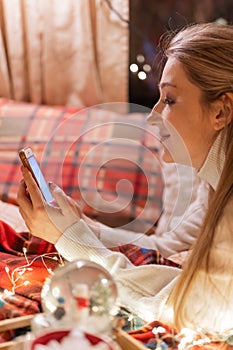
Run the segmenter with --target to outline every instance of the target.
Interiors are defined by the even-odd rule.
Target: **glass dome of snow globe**
[[[107,270],[98,264],[94,262],[86,260],[76,260],[78,261],[68,262],[54,271],[53,275],[46,280],[43,287],[41,295],[43,312],[46,316],[49,323],[55,328],[70,328],[76,326],[85,331],[96,333],[101,332],[108,332],[113,317],[117,310],[116,304],[117,298],[117,288],[113,278]]]

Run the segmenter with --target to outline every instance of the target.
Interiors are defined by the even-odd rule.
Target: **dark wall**
[[[158,92],[157,88],[158,78],[158,60],[156,60],[156,54],[158,42],[160,35],[167,30],[180,28],[189,23],[195,23],[223,20],[229,23],[233,23],[233,0],[130,0],[130,56],[129,58],[130,64],[137,64],[138,68],[138,72],[132,72],[129,67],[129,99],[131,103],[151,108],[158,99]],[[146,73],[146,79],[142,80],[137,76],[140,70],[143,79]]]

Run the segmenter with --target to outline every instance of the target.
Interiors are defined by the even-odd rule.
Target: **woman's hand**
[[[20,184],[17,198],[19,206],[19,210],[31,234],[47,241],[55,244],[65,230],[79,220],[82,216],[82,212],[78,205],[57,186],[53,184],[50,185],[51,192],[56,202],[56,206],[53,206],[45,202],[38,186],[30,172],[26,167],[21,167],[24,179]]]

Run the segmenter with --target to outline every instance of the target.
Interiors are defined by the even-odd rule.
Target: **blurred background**
[[[151,108],[157,100],[158,96],[157,86],[158,74],[156,64],[156,49],[160,35],[167,30],[180,28],[189,23],[195,23],[215,21],[226,23],[233,23],[233,0],[142,0],[131,0],[129,3],[129,29],[130,27],[129,38],[129,101],[137,104]]]
[[[0,0],[0,96],[14,100],[49,105],[92,106],[103,103],[122,102],[130,102],[132,109],[137,108],[133,104],[144,107],[152,108],[158,97],[157,85],[158,81],[157,52],[158,42],[161,34],[170,29],[176,30],[188,24],[213,21],[224,23],[233,23],[233,0],[65,0]]]

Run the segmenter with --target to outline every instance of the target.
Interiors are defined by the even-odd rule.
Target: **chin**
[[[162,151],[161,157],[162,161],[166,163],[175,163],[174,159],[172,158],[170,153],[165,149]]]
[[[161,154],[161,160],[165,163],[173,163],[180,164],[193,167],[191,160],[191,159],[186,157],[185,153],[183,154],[174,154],[174,157],[172,157],[170,152],[165,148],[164,148]]]

